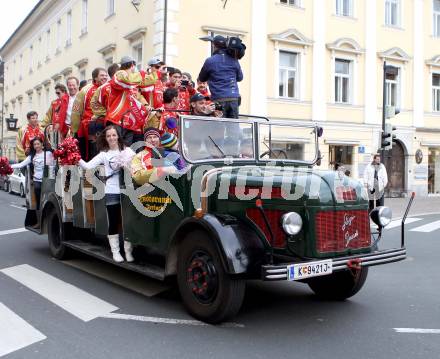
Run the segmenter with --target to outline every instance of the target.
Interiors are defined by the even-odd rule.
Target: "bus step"
[[[67,241],[63,243],[65,246],[81,252],[125,269],[136,272],[143,275],[159,280],[165,280],[165,272],[164,268],[154,265],[146,263],[138,264],[135,262],[130,263],[125,261],[120,263],[115,262],[112,257],[110,249],[99,245],[81,241],[76,240],[74,241]]]

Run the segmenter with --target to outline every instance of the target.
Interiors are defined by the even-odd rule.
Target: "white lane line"
[[[18,266],[2,269],[1,272],[17,281],[78,318],[86,322],[119,309],[117,307],[94,296],[74,286],[56,278],[29,265],[24,264]]]
[[[10,204],[10,206],[18,209],[26,211],[27,209],[27,208],[20,206],[12,204]]]
[[[385,229],[389,229],[402,226],[401,225],[401,219],[397,219],[399,220],[394,220],[389,223],[385,228]],[[422,220],[422,218],[415,218],[409,217],[411,218],[407,218],[405,222],[405,225],[416,222]]]
[[[113,319],[128,320],[146,322],[157,324],[168,324],[181,325],[204,326],[210,326],[210,324],[195,320],[188,320],[168,318],[153,317],[132,315],[115,313],[110,313],[100,316],[103,318]],[[242,328],[245,326],[242,324],[229,322],[223,323],[217,326],[224,327],[231,327]]]
[[[17,228],[15,229],[0,231],[0,236],[11,234],[19,233],[24,232],[28,231],[27,230],[26,228]]]
[[[431,329],[413,328],[394,328],[394,330],[398,333],[402,333],[421,334],[440,334],[440,329]]]
[[[18,350],[45,339],[47,337],[44,335],[0,302],[0,321],[2,329],[0,337],[0,357]]]
[[[424,232],[426,233],[431,232],[435,230],[440,229],[440,220],[439,220],[437,221],[436,221],[411,229],[411,231],[420,232]]]

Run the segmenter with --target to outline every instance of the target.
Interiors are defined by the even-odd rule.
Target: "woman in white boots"
[[[92,159],[88,163],[80,159],[79,164],[84,170],[92,169],[100,165],[104,165],[105,171],[105,196],[108,219],[109,226],[108,233],[108,238],[114,261],[121,262],[125,259],[120,255],[119,242],[119,230],[121,226],[120,186],[119,176],[122,166],[136,154],[130,148],[125,146],[115,126],[110,125],[104,129],[97,139],[97,147],[100,152]],[[129,262],[135,261],[132,255],[132,245],[129,241],[124,241],[124,248],[126,260]]]

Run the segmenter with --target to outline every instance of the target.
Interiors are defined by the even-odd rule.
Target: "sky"
[[[0,49],[33,8],[40,0],[0,0]]]

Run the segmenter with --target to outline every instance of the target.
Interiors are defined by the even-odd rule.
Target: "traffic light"
[[[391,150],[392,148],[393,142],[397,136],[393,133],[396,129],[397,128],[390,123],[386,123],[384,132],[382,133],[382,137],[381,148],[385,151]]]

